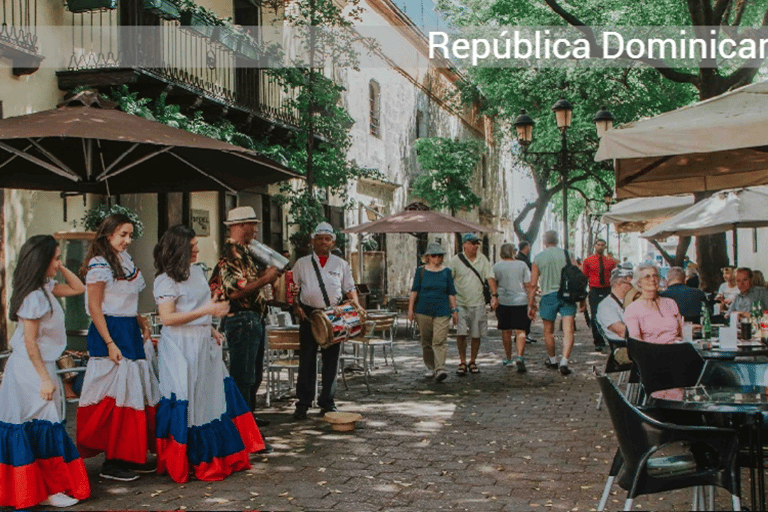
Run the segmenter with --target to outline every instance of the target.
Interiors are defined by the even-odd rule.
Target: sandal
[[[467,366],[465,363],[461,363],[455,373],[459,376],[466,376],[467,372]]]
[[[469,372],[473,374],[479,374],[480,372],[479,368],[477,366],[474,362],[470,363],[469,364],[468,369],[469,367]]]

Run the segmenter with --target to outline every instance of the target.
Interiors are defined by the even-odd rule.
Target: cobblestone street
[[[597,387],[591,372],[592,365],[602,368],[606,356],[593,352],[590,333],[579,317],[576,345],[571,361],[572,375],[565,377],[545,367],[540,321],[532,333],[540,342],[527,345],[528,373],[522,374],[501,365],[503,354],[499,331],[492,330],[477,361],[482,373],[460,378],[453,373],[458,363],[454,341],[449,339],[449,378],[441,384],[424,377],[418,342],[401,338],[396,343],[397,373],[377,355],[369,396],[360,373],[347,378],[349,391],[340,382],[336,400],[341,411],[358,412],[364,417],[354,432],[334,432],[312,409],[309,420],[298,422],[292,418],[293,400],[279,401],[258,413],[273,423],[262,431],[275,452],[265,456],[252,456],[253,468],[220,482],[192,482],[178,486],[166,476],[149,475],[127,485],[97,478],[102,456],[86,461],[92,484],[92,497],[74,508],[81,510],[238,510],[247,509],[270,510],[423,511],[440,509],[481,511],[506,510],[595,510],[616,446],[606,409],[596,411]],[[687,510],[690,506],[690,490],[638,497],[635,509],[656,510]],[[622,510],[625,493],[615,486],[608,510]],[[719,508],[731,508],[725,491],[716,490]],[[74,408],[69,409],[70,430],[74,423]]]

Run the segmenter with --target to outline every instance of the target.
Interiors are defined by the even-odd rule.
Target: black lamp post
[[[567,142],[567,132],[571,125],[573,108],[572,104],[561,97],[551,108],[555,115],[557,126],[561,134],[561,149],[556,152],[529,152],[528,148],[533,140],[533,131],[534,121],[527,115],[525,110],[521,109],[520,114],[514,121],[518,141],[526,155],[554,155],[558,156],[563,192],[563,215],[564,237],[564,248],[568,250],[568,220],[567,197],[567,183],[569,152]],[[612,127],[614,117],[603,106],[593,118],[599,137],[608,129]]]
[[[607,190],[604,195],[604,200],[606,207],[607,212],[610,208],[610,207],[613,202],[613,195]],[[610,223],[606,221],[606,251],[610,253],[609,243],[610,245],[609,234]]]

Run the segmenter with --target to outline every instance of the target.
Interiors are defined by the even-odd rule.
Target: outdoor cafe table
[[[694,340],[693,345],[699,353],[703,359],[712,359],[731,360],[737,357],[755,357],[768,355],[768,346],[764,345],[758,339],[746,340],[738,340],[736,349],[722,349],[717,338],[713,338],[709,340]]]
[[[668,389],[651,393],[652,401],[650,405],[660,408],[697,412],[714,419],[721,420],[717,423],[728,423],[736,428],[747,427],[750,456],[751,500],[753,509],[765,511],[765,492],[762,435],[763,414],[768,412],[768,389],[762,386],[721,387],[702,385],[692,387]],[[756,492],[759,497],[759,509]]]

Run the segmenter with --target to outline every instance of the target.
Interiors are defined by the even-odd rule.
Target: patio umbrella
[[[738,240],[736,229],[740,228],[761,227],[768,226],[768,187],[754,187],[750,188],[718,192],[712,196],[697,203],[674,216],[665,222],[645,232],[641,236],[651,239],[660,239],[675,235],[680,236],[707,235],[733,230],[733,251],[735,260],[738,253]]]
[[[114,103],[103,99],[94,93],[87,91],[76,95],[55,109],[0,120],[0,187],[7,188],[67,191],[107,194],[218,190],[237,191],[300,176],[284,166],[250,150],[116,110]]]
[[[603,135],[595,159],[599,160],[614,159],[617,198],[657,196],[670,193],[692,193],[768,184],[768,81],[743,87],[697,104],[609,130]]]
[[[395,214],[383,217],[371,222],[366,223],[343,230],[344,233],[435,233],[468,232],[498,232],[498,230],[472,222],[463,220],[432,210],[406,210]]]
[[[694,199],[692,195],[682,196],[665,196],[649,198],[632,198],[621,201],[613,205],[601,218],[602,223],[611,223],[615,225],[617,232],[631,232],[644,231],[667,220],[672,216],[684,210],[694,204]]]

